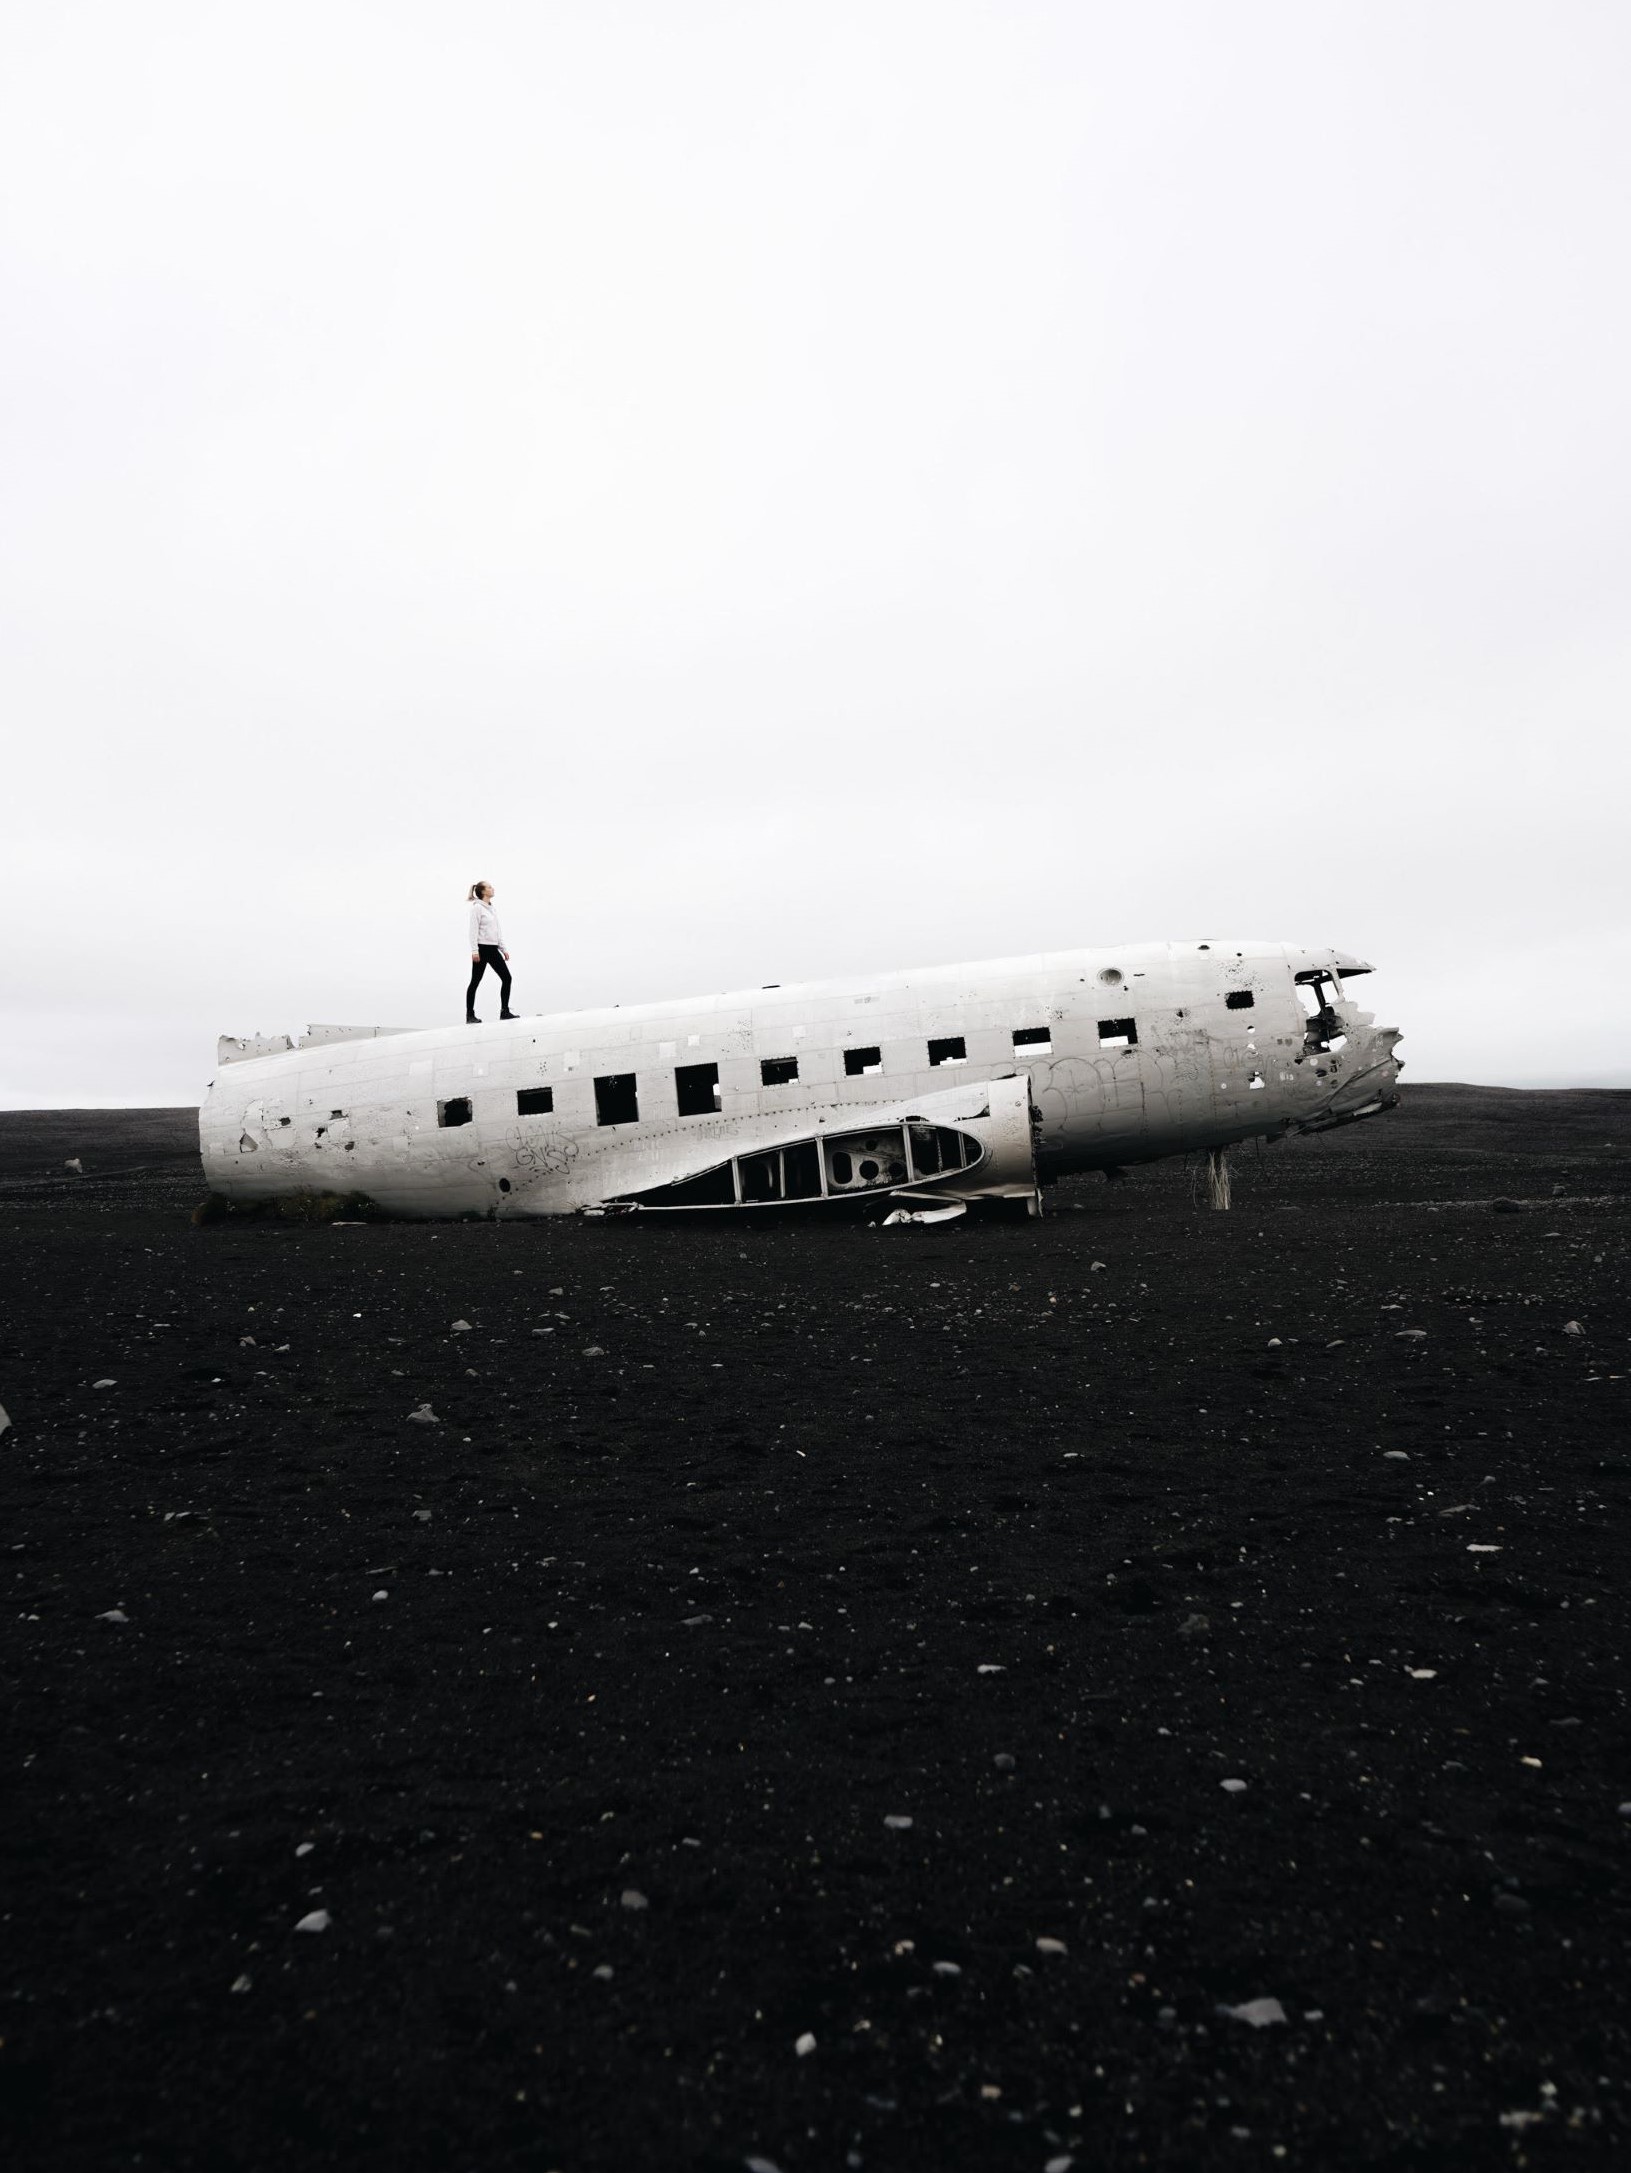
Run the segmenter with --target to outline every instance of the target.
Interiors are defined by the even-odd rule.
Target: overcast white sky
[[[1369,999],[1404,1029],[1409,1078],[1631,1084],[1631,911],[1624,868],[1631,764],[1630,13],[1621,0],[1156,5],[938,0],[177,4],[58,0],[8,8],[0,36],[0,1104],[195,1101],[219,1032],[460,1016],[469,882],[495,881],[525,1009],[549,1009],[1083,943],[1245,934],[1353,947],[1379,964]]]

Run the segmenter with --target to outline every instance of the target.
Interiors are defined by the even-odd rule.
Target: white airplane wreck
[[[525,1217],[597,1211],[751,1210],[855,1200],[915,1214],[1007,1199],[1040,1211],[1041,1186],[1059,1176],[1209,1149],[1217,1204],[1228,1204],[1224,1150],[1241,1141],[1329,1129],[1394,1106],[1398,1033],[1352,1005],[1344,984],[1372,968],[1342,952],[1214,941],[1079,950],[588,1011],[428,1029],[311,1026],[302,1037],[223,1038],[199,1125],[209,1187],[234,1204],[305,1193],[362,1194],[384,1211],[418,1217]]]

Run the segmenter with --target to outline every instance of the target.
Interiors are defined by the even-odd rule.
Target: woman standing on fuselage
[[[468,895],[470,905],[469,938],[473,966],[466,997],[466,1023],[480,1023],[473,1010],[477,989],[488,967],[492,968],[498,977],[501,991],[501,1019],[512,1019],[515,1015],[510,1008],[511,976],[507,962],[510,955],[503,945],[502,931],[493,904],[495,893],[492,884],[482,881],[472,886]]]

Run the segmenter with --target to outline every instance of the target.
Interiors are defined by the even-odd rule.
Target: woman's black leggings
[[[510,1009],[511,973],[499,945],[483,944],[479,947],[479,955],[474,963],[467,991],[466,1008],[467,1019],[473,1015],[476,993],[487,969],[491,967],[499,979],[501,992],[501,1011],[507,1013]]]

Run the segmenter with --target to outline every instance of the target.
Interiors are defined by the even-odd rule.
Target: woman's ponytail
[[[468,893],[467,902],[477,902],[482,893],[491,887],[486,881],[478,881],[472,885]]]

